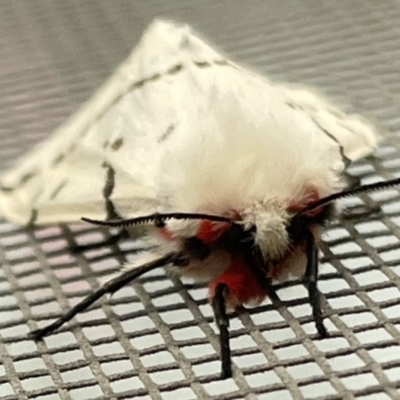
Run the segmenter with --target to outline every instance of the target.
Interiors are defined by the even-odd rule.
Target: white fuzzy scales
[[[82,216],[97,219],[138,216],[156,212],[178,211],[223,214],[233,210],[243,214],[245,224],[257,224],[257,242],[265,253],[278,257],[287,245],[285,226],[287,218],[286,208],[290,202],[305,200],[311,187],[322,197],[342,189],[340,176],[348,160],[353,161],[370,153],[378,141],[373,126],[358,116],[346,115],[319,95],[308,89],[282,86],[237,65],[210,47],[188,27],[156,20],[148,29],[136,49],[92,98],[45,141],[27,155],[1,178],[0,213],[8,219],[22,224],[78,221]],[[193,235],[194,224],[177,223],[175,227],[179,235]]]

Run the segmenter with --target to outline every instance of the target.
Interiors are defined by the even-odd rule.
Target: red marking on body
[[[198,232],[196,237],[206,243],[212,243],[218,241],[221,237],[224,234],[230,229],[231,225],[230,223],[218,223],[207,220],[202,221]]]
[[[202,221],[196,237],[204,242],[209,244],[217,242],[223,234],[224,234],[230,229],[231,225],[230,223],[220,222],[222,223],[216,222],[218,223],[207,220]],[[159,228],[159,232],[162,237],[167,241],[171,241],[175,239],[175,234],[165,227]]]
[[[264,300],[266,296],[265,290],[261,286],[259,282],[249,267],[240,255],[236,255],[232,257],[230,265],[223,274],[213,281],[209,286],[210,296],[213,297],[215,292],[216,286],[220,284],[225,284],[229,289],[229,293],[236,306],[256,301],[258,303]]]
[[[203,220],[201,223],[196,237],[204,242],[209,244],[217,242],[221,237],[224,234],[232,227],[231,223],[227,222],[215,222],[208,220]],[[160,234],[166,241],[171,241],[175,239],[175,234],[165,227],[163,227],[158,229]],[[236,210],[231,210],[226,213],[222,215],[234,220],[240,220],[240,215]]]
[[[317,190],[314,188],[310,188],[307,192],[306,196],[303,199],[299,200],[290,200],[288,208],[290,212],[296,213],[301,212],[304,208],[313,203],[321,199],[320,198],[320,197]],[[323,206],[317,208],[305,213],[305,215],[310,216],[315,216],[322,212],[323,210]]]
[[[198,232],[196,237],[206,243],[210,244],[218,241],[221,237],[224,234],[231,228],[231,224],[227,222],[213,222],[208,220],[204,220],[201,224]],[[223,215],[234,220],[240,220],[240,215],[236,210],[231,210]]]
[[[172,241],[174,239],[173,234],[167,228],[163,227],[161,228],[159,228],[159,232],[162,237],[167,241]]]

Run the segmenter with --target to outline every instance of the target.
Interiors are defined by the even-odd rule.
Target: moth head
[[[289,236],[287,228],[290,221],[290,213],[278,202],[259,202],[245,208],[241,214],[243,226],[245,231],[253,230],[253,236],[254,246],[258,246],[265,260],[278,260],[286,252],[289,245]]]

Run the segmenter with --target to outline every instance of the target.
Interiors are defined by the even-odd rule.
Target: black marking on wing
[[[163,76],[175,74],[182,70],[183,67],[182,64],[178,64],[163,73],[157,73],[145,78],[139,80],[134,82],[128,87],[126,91],[115,97],[113,101],[109,104],[102,110],[99,112],[95,119],[96,122],[100,121],[108,111],[116,105],[120,100],[133,91],[139,89],[143,88],[146,84],[160,80]],[[86,129],[89,130],[89,128]]]
[[[65,153],[60,153],[53,161],[52,166],[57,166],[59,164],[65,159],[66,155]]]
[[[164,133],[158,138],[157,142],[160,143],[164,141],[172,134],[175,129],[175,128],[174,124],[170,124]]]
[[[97,115],[96,120],[97,121],[101,120],[106,113],[113,107],[124,97],[128,94],[135,90],[142,88],[149,83],[154,82],[160,80],[165,76],[170,75],[174,75],[184,70],[182,62],[173,66],[166,71],[162,73],[157,73],[146,78],[143,78],[139,80],[134,82],[127,88],[126,92],[122,93],[118,96],[103,110]],[[228,61],[224,59],[218,59],[211,62],[205,61],[194,61],[193,64],[200,68],[204,68],[212,66],[213,64],[222,66],[231,65]]]
[[[221,66],[229,66],[230,64],[228,60],[224,59],[218,59],[214,61],[214,64]]]
[[[129,93],[133,90],[141,88],[144,86],[147,80],[146,79],[142,79],[142,80],[134,82],[129,88],[128,92],[126,92]],[[118,98],[121,98],[123,97],[127,94],[124,94]]]
[[[181,71],[183,67],[183,65],[182,64],[178,64],[169,69],[166,73],[168,75],[173,75]]]
[[[361,134],[357,131],[353,129],[352,129],[347,125],[343,123],[338,122],[338,125],[345,129],[356,136],[361,138],[364,142],[366,146],[370,148],[370,146],[365,136]]]
[[[315,119],[316,118],[311,117],[311,118],[315,125],[331,139],[337,143],[339,147],[340,154],[344,163],[346,168],[347,168],[348,165],[351,164],[351,160],[345,155],[343,146],[341,144],[335,136],[321,126]]]
[[[13,187],[8,187],[1,185],[0,186],[0,191],[7,193],[10,193],[14,191],[16,189]]]
[[[168,75],[174,75],[184,70],[184,65],[180,63],[173,66],[164,72],[162,73],[157,73],[146,78],[141,79],[132,83],[127,89],[127,90],[119,95],[109,104],[102,110],[98,113],[94,120],[95,122],[99,122],[107,113],[110,109],[114,107],[120,100],[133,91],[139,89],[143,88],[146,84],[157,81]],[[199,68],[204,68],[212,66],[213,64],[221,66],[232,66],[227,59],[218,59],[211,62],[205,61],[196,61],[192,62]],[[86,126],[85,128],[80,131],[80,136],[86,135],[90,128],[90,126]],[[104,148],[108,146],[107,142],[103,144]],[[73,152],[73,149],[68,151]]]
[[[119,138],[115,140],[111,145],[111,149],[114,151],[118,151],[121,147],[123,144],[123,138]]]
[[[340,145],[340,143],[334,135],[329,132],[318,123],[314,117],[311,117],[312,120],[317,127],[322,131],[330,138]]]
[[[99,122],[109,110],[115,106],[121,99],[133,91],[144,87],[146,84],[157,81],[168,75],[174,75],[184,70],[184,65],[180,63],[171,67],[163,73],[157,73],[134,82],[127,88],[126,92],[122,93],[118,96],[102,110],[97,115],[94,119],[94,122]],[[192,61],[199,68],[207,68],[213,65],[227,66],[226,65],[234,67],[225,59],[218,59],[210,62],[206,61]],[[66,151],[55,158],[52,164],[54,166],[61,162],[77,148],[78,143],[74,141]],[[33,171],[23,176],[17,184],[16,187],[25,183],[36,175],[37,172]],[[80,130],[79,135],[81,137],[85,136],[89,131],[93,123],[90,123]],[[11,192],[16,188],[2,187],[0,190],[7,192]],[[103,145],[103,148],[108,147],[109,143],[107,140]]]
[[[305,107],[300,103],[298,103],[291,101],[285,101],[285,104],[291,108],[295,110],[299,110],[304,111],[309,113],[312,112],[318,112],[318,110],[316,108],[309,104]]]
[[[190,40],[189,36],[186,35],[182,37],[179,44],[179,49],[182,50],[186,50],[191,46],[192,42]]]
[[[136,81],[129,86],[126,91],[118,96],[102,110],[97,115],[94,119],[95,122],[99,122],[109,110],[115,106],[120,100],[134,90],[144,87],[146,84],[157,81],[168,75],[174,75],[184,70],[184,66],[182,63],[178,63],[162,73],[157,73],[145,78]],[[208,61],[193,61],[193,64],[199,68],[207,68],[213,65],[226,66],[235,66],[230,64],[228,60],[224,59],[217,59],[210,62]],[[66,150],[66,151],[58,155],[52,162],[52,166],[56,166],[60,163],[77,148],[78,144],[75,140]],[[14,188],[8,187],[0,187],[3,192],[12,192],[17,187],[24,184],[34,177],[37,173],[37,170],[23,175]],[[89,131],[93,123],[93,122],[88,124],[80,130],[79,135],[81,137],[85,136]],[[116,211],[110,200],[106,198],[106,207],[110,207],[110,214]],[[172,133],[173,129],[169,127],[166,133],[158,141],[163,141]],[[119,144],[119,139],[111,145],[114,151],[118,150],[123,143]],[[109,145],[109,141],[105,141],[103,145],[104,150]],[[107,203],[108,200],[111,203]]]
[[[10,193],[12,192],[20,186],[22,186],[23,185],[29,181],[37,175],[38,171],[33,171],[23,175],[15,185],[14,187],[1,186],[0,189],[1,191]]]
[[[212,64],[210,62],[204,61],[193,61],[194,65],[200,68],[206,68],[211,66]]]
[[[204,69],[210,67],[214,65],[223,66],[228,66],[230,65],[228,61],[224,59],[215,59],[217,60],[209,61],[193,61],[193,63],[196,67]]]
[[[112,166],[108,162],[104,162],[102,166],[106,169],[106,177],[105,184],[103,190],[103,196],[105,200],[106,220],[113,220],[121,218],[117,212],[115,207],[111,199],[112,194],[115,186],[115,171]]]
[[[29,229],[34,227],[37,220],[38,214],[38,210],[36,209],[32,209],[31,211],[31,215],[29,220],[26,226]]]
[[[295,110],[300,110],[298,109],[302,110],[302,107],[301,107],[294,103],[287,101],[284,103],[291,108]]]
[[[77,143],[75,142],[73,143],[72,143],[70,147],[67,149],[66,154],[69,155],[77,148]],[[85,129],[85,134],[89,129],[89,127],[88,127],[86,128]]]
[[[122,97],[129,93],[133,90],[141,88],[145,85],[150,82],[154,82],[162,78],[162,77],[167,74],[162,74],[156,73],[156,74],[149,76],[151,77],[144,78],[131,84],[128,89],[127,91],[128,92],[123,94],[119,97]]]
[[[61,183],[57,185],[53,192],[51,194],[49,198],[49,200],[54,200],[65,186],[66,186],[67,182],[68,182],[67,179],[66,179],[61,182]]]
[[[36,176],[37,172],[33,171],[28,173],[27,173],[20,178],[19,184],[24,184],[26,183]]]
[[[158,73],[155,74],[151,76],[146,79],[146,83],[148,82],[152,82],[156,81],[162,77],[162,75]]]

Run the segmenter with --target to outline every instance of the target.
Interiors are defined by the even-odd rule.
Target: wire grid
[[[115,274],[124,257],[117,246],[73,256],[68,248],[71,244],[92,242],[104,238],[105,233],[84,225],[43,227],[30,231],[4,221],[0,224],[0,396],[4,399],[243,399],[352,399],[375,400],[400,399],[400,200],[397,188],[345,201],[345,205],[380,204],[382,212],[357,220],[342,219],[332,224],[325,235],[319,287],[323,295],[323,307],[331,337],[323,340],[317,338],[305,289],[297,279],[278,286],[279,304],[266,303],[231,319],[234,379],[219,381],[218,342],[205,287],[187,284],[159,269],[100,303],[38,344],[26,337],[29,331],[52,320]],[[344,109],[369,114],[389,130],[374,156],[350,167],[350,173],[367,183],[400,175],[399,143],[400,113],[400,9],[398,1],[381,0],[333,1],[189,1],[178,0],[114,1],[44,0],[4,1],[0,1],[0,161],[3,168],[45,136],[77,108],[129,53],[150,21],[157,16],[190,23],[227,53],[278,80],[312,84],[335,99]],[[123,250],[134,249],[135,243],[127,242],[120,245]]]

